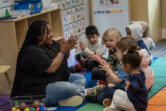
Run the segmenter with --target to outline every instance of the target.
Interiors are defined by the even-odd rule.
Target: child
[[[83,68],[84,67],[85,67],[91,71],[93,68],[99,65],[96,61],[91,61],[93,60],[88,59],[88,54],[96,54],[96,53],[100,55],[101,58],[107,58],[108,54],[108,50],[106,48],[102,43],[100,37],[100,35],[96,27],[94,26],[89,26],[86,28],[85,35],[86,33],[86,37],[88,41],[87,47],[83,42],[80,42],[79,44],[82,51],[82,53],[77,55],[76,56],[76,60],[80,62],[75,66],[71,68],[70,67],[71,72],[75,73],[76,72],[80,72]]]
[[[117,44],[117,56],[121,62],[122,55],[126,53],[126,51],[130,49],[130,47],[135,47],[135,50],[138,51],[139,54],[141,58],[140,68],[142,72],[143,71],[145,75],[146,81],[145,79],[145,84],[147,89],[148,89],[149,91],[152,86],[154,81],[154,77],[153,72],[149,65],[149,64],[151,60],[151,58],[145,49],[138,48],[137,43],[134,39],[134,38],[129,37],[125,37],[121,39]],[[109,102],[107,98],[103,103],[106,104],[110,103],[110,100]],[[108,71],[109,70],[105,71],[108,72]],[[110,96],[109,98],[111,99]]]
[[[124,54],[123,57],[122,62],[122,66],[125,72],[129,74],[129,77],[127,83],[126,81],[126,86],[125,91],[119,89],[115,91],[111,105],[111,106],[104,108],[104,111],[118,111],[122,110],[129,111],[146,111],[147,103],[148,103],[148,99],[147,90],[145,86],[145,76],[143,72],[140,72],[139,68],[141,61],[141,57],[140,57],[138,52],[133,49],[132,48],[128,50],[127,54]]]
[[[152,60],[151,61],[151,56],[149,56],[150,52],[149,51],[145,46],[145,48],[141,47],[142,48],[144,49],[138,51],[141,57],[142,57],[141,66],[142,71],[145,73],[146,80],[145,84],[146,82],[146,87],[149,91],[152,86],[154,82],[154,75],[152,70],[149,65],[150,64]],[[138,21],[140,22],[132,22],[134,23],[128,26],[130,27],[126,28],[126,31],[129,36],[133,36],[133,38],[137,40],[140,39],[139,41],[142,41],[143,44],[143,40],[141,40],[141,36],[145,36],[149,35],[148,26],[148,24],[142,21]],[[140,46],[139,43],[137,44]]]
[[[120,73],[121,72],[122,76],[123,74],[125,75],[121,69],[120,67],[119,69],[119,62],[117,58],[115,52],[116,54],[116,43],[120,40],[121,36],[120,32],[116,29],[115,28],[111,28],[109,29],[104,33],[103,38],[103,43],[105,44],[109,51],[109,56],[106,62],[103,58],[102,60],[98,55],[90,55],[90,58],[94,59],[96,61],[102,65],[102,64],[106,64],[108,62],[111,66],[113,70],[113,71],[117,72],[118,69]],[[99,80],[99,85],[93,88],[88,90],[87,92],[88,96],[84,99],[86,99],[86,101],[91,102],[97,102],[97,97],[96,96],[96,94],[102,90],[104,86],[100,84],[102,83]],[[106,81],[107,77],[106,76],[106,72],[100,69],[102,68],[99,67],[97,67],[92,70],[92,79],[101,80]],[[98,102],[101,103],[102,103],[103,99],[100,99]],[[123,79],[125,79],[125,76],[124,76],[121,78],[123,82]],[[96,98],[95,100],[91,98]],[[89,96],[89,95],[93,95],[94,96]],[[106,84],[107,83],[103,84],[106,85]],[[126,75],[128,76],[127,73]],[[112,84],[111,85],[112,87]]]
[[[126,74],[122,68],[121,64],[119,64],[118,69],[117,75],[113,70],[112,70],[108,64],[104,64],[100,67],[105,71],[106,71],[108,77],[107,78],[107,82],[114,82],[115,84],[115,86],[113,87],[104,87],[104,88],[100,94],[99,94],[97,98],[99,102],[99,103],[103,103],[105,107],[106,106],[110,105],[111,102],[106,98],[109,98],[111,100],[116,89],[118,89],[125,90],[126,84],[125,85],[127,78],[128,80],[128,74]],[[117,57],[120,62],[122,61],[122,57],[125,53],[126,55],[127,49],[128,51],[130,47],[137,47],[137,43],[133,38],[129,37],[123,37],[118,43],[117,41],[116,48],[116,52],[117,50],[116,55]]]
[[[141,58],[141,62],[140,67],[141,69],[144,73],[146,78],[145,83],[146,87],[148,91],[150,90],[154,82],[154,75],[153,71],[150,67],[149,64],[150,64],[152,60],[150,55],[149,55],[145,49],[139,49],[137,50]]]
[[[118,69],[119,62],[117,58],[115,52],[116,54],[116,43],[120,40],[121,36],[121,33],[115,28],[111,28],[107,30],[106,30],[104,34],[103,35],[102,41],[108,49],[109,51],[109,55],[107,59],[106,60],[106,61],[98,56],[99,55],[90,55],[90,58],[94,59],[96,61],[101,64],[106,63],[104,62],[108,62],[111,66],[114,72],[115,70],[115,73]],[[92,72],[92,79],[100,80],[104,80],[105,82],[106,78],[106,75],[104,71],[103,71],[99,69],[101,68],[97,67],[93,69]]]
[[[144,29],[142,25],[138,22],[135,22],[133,23],[128,26],[127,26],[126,30],[127,36],[132,37],[137,41],[139,47],[143,49],[146,49],[149,54],[150,55],[151,55],[149,51],[142,38],[143,37]]]
[[[138,21],[143,27],[144,31],[143,36],[143,40],[147,47],[150,52],[151,52],[151,50],[155,47],[155,43],[153,41],[150,36],[149,26],[147,22],[143,21]]]

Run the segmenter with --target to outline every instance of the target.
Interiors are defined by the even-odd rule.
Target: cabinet
[[[34,20],[44,20],[48,22],[50,24],[51,24],[52,29],[53,33],[53,39],[58,40],[62,38],[63,34],[62,22],[61,15],[61,10],[59,9],[53,9],[55,10],[51,10],[39,13],[32,15],[30,15],[28,16],[15,19],[8,20],[4,21],[1,21],[0,23],[0,32],[4,32],[4,35],[2,36],[8,37],[9,35],[9,33],[14,37],[12,38],[16,38],[17,46],[18,49],[20,49],[22,45],[25,38],[28,27]],[[10,28],[6,29],[5,29],[2,27],[1,26],[7,26]]]
[[[45,11],[33,15],[29,15],[27,16],[14,19],[2,21],[0,21],[0,65],[10,65],[11,67],[11,69],[9,73],[10,77],[13,83],[14,74],[15,76],[16,63],[17,59],[18,51],[21,47],[24,41],[28,27],[34,20],[44,20],[48,22],[51,25],[53,33],[53,39],[56,40],[61,40],[63,37],[63,28],[61,16],[61,9],[52,9],[54,10]],[[1,76],[0,77],[0,93],[7,94],[5,93],[10,93],[10,91],[6,90],[8,86],[7,87],[7,82],[4,80],[6,79]]]

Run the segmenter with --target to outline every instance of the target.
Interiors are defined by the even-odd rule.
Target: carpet
[[[166,84],[166,58],[157,58],[153,59],[153,61],[151,65],[152,70],[153,68],[155,79],[154,84],[149,93],[148,92],[148,96],[149,100],[151,98],[161,90]],[[103,111],[103,107],[102,106],[97,104],[92,104],[88,103],[84,105],[84,106],[77,110],[78,111]],[[148,111],[166,111],[166,110],[163,110],[166,107],[162,106],[161,108],[162,110],[151,110],[155,107],[151,105],[151,106]]]
[[[166,91],[166,87],[165,87],[162,89],[155,95],[149,100],[147,110],[145,111],[166,111],[166,95],[165,97]]]
[[[164,87],[165,87],[166,83],[166,58],[158,58],[157,60],[153,61],[152,65],[151,63],[151,68],[153,69],[155,78],[153,86],[148,95],[149,99],[150,98],[157,93],[158,93],[158,91]]]

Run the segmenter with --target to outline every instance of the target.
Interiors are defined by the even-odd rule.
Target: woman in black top
[[[84,77],[80,75],[74,75],[70,74],[67,64],[67,59],[69,55],[70,50],[73,48],[76,43],[77,37],[73,36],[71,37],[66,41],[63,40],[60,44],[55,41],[52,40],[53,35],[52,32],[51,27],[47,22],[38,20],[33,22],[28,29],[26,37],[22,47],[19,53],[17,61],[16,73],[14,81],[14,83],[11,96],[19,96],[40,95],[46,95],[46,103],[49,105],[55,105],[59,100],[64,99],[80,94],[80,92],[83,93],[83,88],[85,81]]]

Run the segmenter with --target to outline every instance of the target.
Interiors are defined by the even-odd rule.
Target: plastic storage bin
[[[42,4],[41,0],[24,0],[22,1],[15,1],[16,5],[15,6],[15,10],[21,10],[25,9],[26,10],[30,10],[30,14],[32,14],[37,13],[42,11]]]

